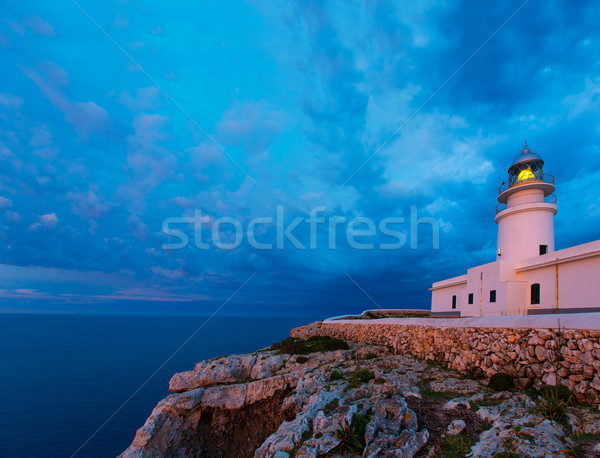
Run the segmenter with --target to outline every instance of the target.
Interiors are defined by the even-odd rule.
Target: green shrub
[[[344,377],[343,373],[335,369],[331,371],[329,378],[330,381],[335,381],[343,379]]]
[[[368,360],[377,358],[377,356],[376,354],[372,352],[368,352],[363,359]]]
[[[349,348],[347,342],[341,339],[334,338],[327,336],[313,336],[305,340],[289,337],[278,343],[273,344],[271,348],[278,350],[279,353],[292,355],[297,354],[303,355],[316,352],[327,351],[344,350]]]
[[[511,390],[514,386],[513,382],[512,377],[505,373],[496,373],[490,378],[489,382],[488,387],[496,391],[506,391]]]
[[[357,369],[351,374],[349,384],[352,387],[357,387],[365,383],[369,383],[368,382],[375,377],[372,372],[367,369]]]
[[[516,454],[518,453],[510,452],[498,452],[500,453],[496,453],[493,458],[520,458],[520,455]]]
[[[307,362],[308,362],[309,358],[305,356],[298,356],[296,359],[296,363],[303,364]]]

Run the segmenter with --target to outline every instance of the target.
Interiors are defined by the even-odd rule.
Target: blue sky
[[[82,2],[2,2],[0,31],[0,310],[127,313],[211,313],[255,273],[224,310],[223,314],[326,316],[376,307],[350,277],[383,308],[428,307],[430,283],[465,272],[468,267],[494,259],[496,230],[491,213],[504,170],[526,139],[546,162],[546,171],[556,176],[559,212],[556,218],[557,249],[598,239],[600,178],[600,29],[596,28],[600,7],[592,2],[528,2],[421,110],[414,112],[521,6],[523,2],[198,2],[193,5],[146,1]],[[192,215],[198,209],[212,221],[223,217],[236,218],[245,227],[253,218],[275,216],[278,205],[284,209],[286,224],[322,205],[325,217],[408,218],[411,206],[440,222],[440,247],[433,250],[430,230],[423,225],[417,250],[355,250],[340,235],[335,251],[327,248],[325,227],[319,227],[316,249],[256,250],[244,242],[236,250],[162,249],[171,239],[161,230],[164,219]],[[262,226],[261,242],[276,241],[274,227]],[[307,231],[303,223],[296,236],[306,243]],[[233,235],[225,226],[223,240]],[[380,148],[401,125],[397,134]]]

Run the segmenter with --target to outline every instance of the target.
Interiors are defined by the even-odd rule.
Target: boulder
[[[466,424],[464,420],[458,419],[454,420],[453,420],[447,428],[447,434],[450,435],[454,436],[459,434],[466,428]]]
[[[244,355],[231,355],[201,362],[196,365],[193,371],[189,371],[175,374],[171,379],[169,383],[169,391],[176,392],[181,392],[186,391],[200,387],[206,387],[226,383],[239,382],[244,381],[250,378],[252,368],[257,358],[255,354],[248,354]]]

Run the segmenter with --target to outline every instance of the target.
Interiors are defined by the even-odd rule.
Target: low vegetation
[[[490,378],[488,386],[491,389],[497,391],[508,391],[514,388],[513,380],[511,376],[505,373],[500,372],[493,375]]]
[[[441,452],[440,456],[447,458],[464,457],[469,454],[473,445],[477,442],[476,438],[466,433],[455,435],[445,435],[439,446]]]
[[[330,381],[333,381],[342,380],[344,377],[343,373],[335,369],[331,371],[329,378]]]
[[[417,387],[419,387],[419,391],[421,395],[429,398],[448,399],[452,399],[459,396],[456,392],[448,391],[435,391],[425,386],[421,385]]]
[[[303,364],[309,361],[309,358],[305,356],[298,356],[296,359],[296,363],[301,364]]]
[[[375,377],[372,372],[367,369],[357,369],[351,374],[349,382],[349,386],[355,388],[365,383],[369,383],[368,382]]]
[[[548,386],[539,391],[539,401],[534,411],[553,421],[564,424],[566,423],[567,406],[574,405],[574,395],[566,386],[558,385],[554,387]]]
[[[317,352],[341,350],[345,350],[349,348],[348,343],[344,340],[326,336],[313,336],[305,340],[302,339],[289,337],[278,343],[273,344],[271,348],[278,350],[278,353],[294,355],[304,355]]]
[[[364,415],[354,414],[352,420],[351,424],[345,423],[341,428],[334,432],[334,436],[341,442],[331,452],[346,455],[350,453],[359,454],[363,452],[366,444],[365,435],[366,427],[369,421],[369,415]]]

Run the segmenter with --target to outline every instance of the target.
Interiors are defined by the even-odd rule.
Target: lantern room
[[[526,143],[521,152],[513,161],[508,171],[509,177],[509,187],[521,184],[544,180],[543,168],[544,162],[539,155],[529,150]]]

